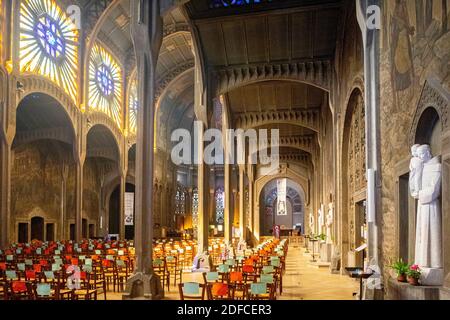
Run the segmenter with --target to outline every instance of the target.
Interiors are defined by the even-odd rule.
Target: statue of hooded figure
[[[415,262],[422,270],[421,280],[422,285],[442,285],[443,281],[442,242],[441,216],[440,209],[439,198],[441,190],[442,168],[439,157],[432,157],[430,146],[426,145],[421,145],[417,150],[417,155],[419,159],[423,161],[423,166],[419,193],[411,194],[418,202],[416,230]]]

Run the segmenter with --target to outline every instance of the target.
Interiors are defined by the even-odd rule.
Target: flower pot
[[[418,286],[419,285],[418,278],[410,277],[408,275],[407,281],[408,279],[408,283],[414,286]]]
[[[399,276],[398,274],[397,281],[400,282],[407,282],[407,278],[405,274],[400,274]]]

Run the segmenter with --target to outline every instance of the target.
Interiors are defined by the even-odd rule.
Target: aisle
[[[305,250],[303,247],[297,244],[291,244],[288,253],[286,261],[286,272],[284,276],[283,295],[279,296],[279,300],[353,300],[353,293],[359,290],[358,282],[355,281],[346,276],[331,274],[327,268],[323,268],[319,269],[308,264],[310,256],[304,254]]]

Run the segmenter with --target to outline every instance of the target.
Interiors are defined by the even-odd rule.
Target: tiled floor
[[[323,268],[319,269],[308,264],[311,259],[310,256],[304,254],[304,250],[302,246],[295,244],[291,244],[289,248],[286,264],[286,272],[283,279],[283,294],[277,298],[280,300],[354,300],[353,293],[359,290],[358,282],[351,279],[347,276],[331,274],[327,268]],[[198,273],[187,273],[183,275],[183,281],[193,281],[202,282],[202,275]],[[170,291],[165,293],[165,299],[172,300],[179,299],[178,288],[171,286]],[[108,293],[107,298],[111,300],[121,299],[121,294],[117,293]]]
[[[354,300],[353,293],[359,291],[359,283],[347,276],[331,274],[328,268],[317,268],[309,265],[310,256],[304,255],[305,249],[299,245],[291,244],[289,248],[288,255],[286,261],[286,272],[283,279],[283,294],[277,299],[282,300]]]

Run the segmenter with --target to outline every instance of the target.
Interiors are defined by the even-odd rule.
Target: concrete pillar
[[[153,213],[154,141],[155,88],[156,65],[162,41],[163,32],[162,31],[163,23],[160,13],[160,0],[152,1],[131,1],[131,14],[132,18],[131,31],[136,57],[138,88],[138,96],[140,104],[140,109],[138,113],[138,129],[136,149],[136,225],[135,244],[136,268],[132,277],[127,281],[126,292],[123,296],[124,299],[163,299],[164,291],[161,285],[159,277],[153,273],[152,263]]]
[[[254,210],[254,169],[253,164],[250,168],[248,175],[249,183],[249,187],[248,185],[249,191],[249,200],[248,209],[249,207],[248,213],[250,216],[248,220],[250,223],[249,228],[252,233],[252,238],[254,238],[255,234]]]
[[[120,212],[119,231],[119,235],[120,239],[125,239],[125,202],[126,182],[126,173],[122,171],[120,178]]]
[[[13,164],[12,163],[12,151],[11,144],[3,136],[1,139],[1,160],[0,183],[0,228],[0,248],[5,248],[10,244],[11,240],[11,214],[10,210],[11,198],[11,172]]]
[[[197,174],[198,184],[197,182],[199,200],[198,211],[198,226],[197,231],[198,249],[197,253],[202,253],[208,250],[209,221],[208,205],[209,201],[209,177],[208,166],[204,163],[203,158],[204,145],[203,140],[204,125],[200,122],[196,122],[195,125],[196,138],[194,143],[196,144],[198,152],[198,168]]]
[[[67,182],[69,170],[69,166],[65,163],[62,164],[61,181],[61,189],[60,216],[59,237],[60,240],[65,240],[66,235],[65,234],[66,209],[67,187]]]
[[[231,190],[232,190],[231,185],[231,164],[225,164],[224,167],[224,205],[225,203],[224,210],[224,234],[225,242],[231,242],[232,238],[232,221],[233,216],[232,207],[232,198],[233,196]]]
[[[242,165],[239,168],[239,213],[240,215],[239,224],[241,236],[240,237],[241,241],[242,239],[246,240],[246,227],[245,204],[245,190],[244,181],[245,169]]]
[[[381,222],[381,169],[380,164],[381,160],[380,151],[380,93],[379,82],[380,76],[379,72],[380,58],[380,30],[367,25],[367,18],[366,13],[369,5],[373,5],[380,6],[380,0],[356,0],[357,18],[362,34],[364,49],[364,68],[365,90],[365,107],[366,129],[366,157],[367,179],[367,213],[368,235],[368,260],[374,263],[379,264],[379,248],[381,245],[378,240],[379,236],[378,226]]]
[[[84,160],[79,157],[76,161],[76,165],[75,194],[76,202],[75,237],[75,241],[80,242],[82,239],[82,225],[83,195],[83,176]]]

